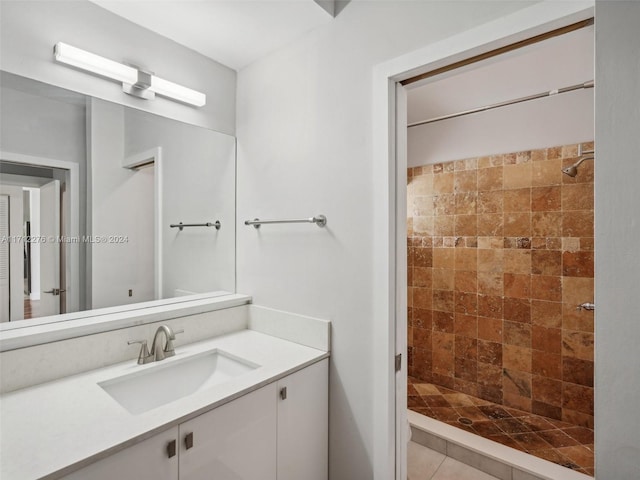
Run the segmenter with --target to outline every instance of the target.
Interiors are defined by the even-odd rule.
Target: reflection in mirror
[[[8,322],[210,292],[235,291],[235,137],[82,95],[1,71],[0,84],[0,238],[1,322]],[[180,223],[202,226],[171,228]],[[52,321],[71,317],[50,317]]]

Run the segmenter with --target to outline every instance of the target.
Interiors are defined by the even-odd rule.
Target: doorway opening
[[[7,216],[3,216],[4,247],[3,252],[8,267],[3,278],[3,296],[7,301],[2,310],[2,321],[20,320],[65,313],[67,308],[66,295],[67,260],[66,243],[60,240],[68,236],[69,203],[66,178],[68,173],[63,169],[1,161],[0,168],[2,175],[1,185],[3,201],[8,207]]]
[[[407,87],[407,288],[408,404],[412,424],[419,424],[421,415],[440,422],[585,474],[593,475],[593,327],[594,235],[593,206],[593,28],[587,21],[577,30],[453,69],[439,69],[435,75],[421,75],[416,82],[403,82]],[[578,162],[580,171],[575,176],[572,167]]]

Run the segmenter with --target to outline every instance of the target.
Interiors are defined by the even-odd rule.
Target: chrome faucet
[[[161,325],[157,329],[152,342],[151,351],[148,350],[146,340],[141,340],[129,341],[128,344],[141,343],[141,348],[137,363],[140,364],[144,364],[156,361],[160,361],[164,359],[175,355],[175,349],[173,343],[175,339],[175,334],[184,333],[183,329],[177,330],[174,332],[168,325]],[[161,334],[164,334],[165,340],[164,346],[161,345]]]
[[[153,339],[150,355],[153,356],[155,361],[160,361],[168,357],[175,355],[175,350],[172,342],[175,340],[175,333],[182,333],[183,329],[175,332],[167,325],[161,325],[157,329]],[[159,343],[161,341],[160,334],[164,332],[165,342],[164,347],[161,347]]]

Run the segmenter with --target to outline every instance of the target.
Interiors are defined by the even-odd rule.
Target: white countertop
[[[250,330],[244,330],[196,343],[177,347],[175,356],[161,362],[173,362],[191,355],[216,348],[254,363],[259,367],[222,383],[146,412],[136,415],[130,413],[103,390],[97,383],[125,374],[153,367],[158,363],[139,365],[133,360],[6,394],[0,397],[0,479],[5,480],[24,480],[42,478],[57,478],[187,420],[329,356],[327,352],[308,347]]]

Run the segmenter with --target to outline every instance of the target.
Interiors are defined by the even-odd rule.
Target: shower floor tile
[[[408,382],[408,405],[411,410],[508,446],[588,475],[594,476],[594,459],[593,430],[500,405],[409,377]]]

